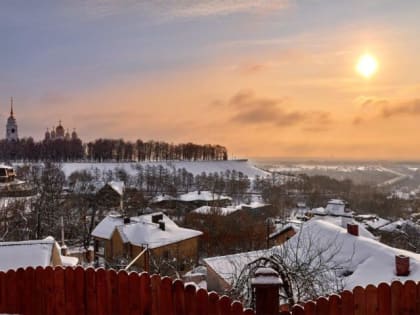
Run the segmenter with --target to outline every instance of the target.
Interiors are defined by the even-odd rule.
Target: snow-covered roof
[[[178,199],[178,200],[183,201],[205,201],[224,200],[231,200],[232,198],[227,196],[216,194],[218,193],[213,193],[209,191],[194,191],[184,194],[180,195]]]
[[[242,207],[235,206],[219,207],[206,206],[202,206],[192,211],[193,213],[202,214],[206,215],[216,213],[221,215],[226,216],[242,209]]]
[[[98,238],[109,239],[110,239],[115,228],[120,225],[124,224],[123,219],[121,215],[108,215],[98,224],[92,232],[92,236],[94,236]]]
[[[160,194],[162,195],[158,195],[153,198],[151,202],[154,203],[156,203],[164,201],[176,200],[178,199],[170,195],[166,194]]]
[[[121,196],[123,195],[124,189],[124,182],[122,181],[111,181],[106,184],[108,185],[116,192]]]
[[[142,246],[146,244],[151,248],[155,248],[195,237],[202,235],[202,232],[195,230],[180,227],[168,217],[162,213],[159,212],[130,218],[130,222],[125,224],[123,218],[120,216],[108,216],[97,225],[92,234],[95,237],[106,239],[110,239],[115,230],[119,232],[124,242],[139,246]],[[165,228],[164,230],[160,228],[159,223],[152,223],[152,217],[156,215],[162,215],[162,219],[158,221],[165,223]]]
[[[336,251],[331,262],[342,267],[342,271],[349,271],[346,276],[342,276],[345,289],[351,289],[358,285],[363,286],[370,284],[378,285],[381,281],[390,283],[394,280],[406,280],[411,279],[417,281],[420,279],[420,255],[407,251],[391,247],[381,243],[374,239],[368,237],[360,236],[356,237],[347,233],[347,230],[333,223],[323,220],[309,220],[304,226],[299,233],[295,235],[287,242],[283,245],[267,250],[257,251],[232,255],[208,258],[203,261],[229,284],[237,278],[244,267],[251,262],[261,257],[270,255],[280,251],[284,245],[295,249],[299,243],[298,257],[305,257],[308,250],[327,254],[331,254],[331,251]],[[404,255],[410,257],[410,274],[406,277],[397,277],[395,273],[395,255]],[[304,239],[312,241],[310,248],[303,248],[302,243]],[[330,245],[335,243],[335,247]]]
[[[390,221],[379,217],[376,217],[371,219],[365,220],[363,221],[363,225],[367,227],[375,230],[385,226],[390,223]]]
[[[400,220],[398,220],[382,226],[379,229],[380,231],[389,232],[401,231],[404,227],[409,226],[414,227],[412,228],[420,229],[419,225],[418,225],[410,220],[398,219]]]
[[[35,240],[11,242],[0,242],[0,270],[5,271],[12,269],[25,268],[30,266],[35,267],[39,266],[44,267],[52,265],[52,255],[55,246],[58,254],[60,251],[60,247],[52,237],[48,237],[42,240]],[[58,255],[63,265],[72,266],[77,265],[78,259],[76,258]]]
[[[333,199],[328,202],[328,203],[325,210],[328,214],[338,215],[342,215],[346,214],[345,211],[345,202],[339,199]]]
[[[217,213],[224,216],[229,215],[235,212],[246,209],[256,209],[267,206],[269,205],[258,201],[253,201],[253,202],[245,204],[245,203],[223,207],[206,206],[202,206],[192,211],[194,213],[203,214],[207,215],[208,214]]]
[[[9,166],[10,165],[0,164],[0,168],[5,169],[13,169],[13,167]]]

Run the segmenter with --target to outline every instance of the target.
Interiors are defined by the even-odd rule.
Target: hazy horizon
[[[367,160],[420,160],[420,147],[417,140],[420,133],[420,72],[420,60],[417,56],[420,46],[417,31],[419,27],[420,3],[411,1],[397,2],[389,0],[355,1],[234,0],[128,1],[95,0],[66,2],[17,0],[0,2],[0,32],[3,43],[0,55],[0,130],[4,130],[9,111],[9,99],[13,96],[20,137],[43,138],[44,131],[62,120],[65,128],[76,128],[81,138],[86,141],[102,137],[127,139],[162,140],[175,143],[188,142],[221,144],[227,147],[231,156],[248,157],[280,156],[285,159]],[[357,74],[358,60],[365,54],[372,55],[378,67],[365,75]],[[369,71],[369,63],[362,71]]]

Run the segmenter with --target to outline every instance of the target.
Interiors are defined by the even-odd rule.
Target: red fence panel
[[[39,267],[0,272],[0,313],[39,314],[99,314],[182,315],[255,315],[253,310],[245,309],[239,301],[233,301],[227,296],[220,297],[217,293],[201,289],[197,290],[195,285],[184,285],[183,281],[142,273],[120,271],[77,267],[73,268],[50,267],[44,268]],[[356,287],[352,292],[346,291],[328,298],[322,297],[304,304],[293,307],[292,311],[284,311],[280,314],[295,315],[372,315],[420,314],[420,284],[413,281],[395,282],[390,285],[382,283],[377,287],[369,284],[366,288]]]

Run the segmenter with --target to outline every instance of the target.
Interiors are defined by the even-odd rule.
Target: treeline
[[[118,162],[125,161],[152,161],[185,160],[195,161],[204,160],[228,160],[228,154],[227,150],[224,146],[207,144],[201,145],[192,143],[178,144],[173,144],[160,141],[152,141],[143,142],[141,139],[134,142],[110,139],[99,139],[83,144],[80,139],[45,141],[35,141],[31,138],[23,138],[16,142],[12,142],[5,140],[0,140],[0,160],[44,161],[63,162],[84,160],[97,162],[114,161]]]
[[[33,138],[23,138],[16,142],[12,141],[0,140],[0,160],[40,161],[54,161],[61,162],[81,160],[85,158],[84,149],[83,145],[80,139],[63,140],[59,139],[54,141],[34,141]]]
[[[123,160],[127,161],[131,160],[142,161],[155,161],[178,160],[228,160],[228,153],[225,147],[218,145],[209,145],[211,144],[200,145],[192,143],[179,144],[175,144],[159,141],[151,141],[144,142],[140,139],[133,143],[128,141],[107,139],[100,139],[87,143],[87,151],[86,155],[87,159],[96,161],[111,160],[119,161]]]

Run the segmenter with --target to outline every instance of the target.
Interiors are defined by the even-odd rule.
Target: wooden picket
[[[35,268],[30,267],[26,269],[10,270],[6,272],[0,272],[0,313],[25,314],[99,314],[103,315],[118,314],[134,314],[171,315],[185,314],[198,315],[255,315],[251,309],[244,309],[242,304],[225,296],[221,297],[214,292],[209,293],[203,289],[196,290],[195,286],[191,285],[185,286],[182,281],[143,273],[120,271],[77,267],[77,268],[48,267],[44,268],[39,267]]]

